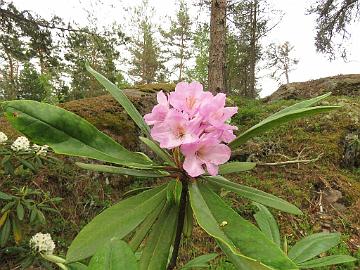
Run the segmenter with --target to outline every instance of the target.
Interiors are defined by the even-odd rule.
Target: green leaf
[[[23,205],[19,202],[17,205],[16,212],[17,212],[17,216],[19,220],[23,220],[24,216],[24,209]]]
[[[133,251],[136,251],[150,230],[155,221],[164,207],[165,203],[165,201],[160,205],[148,215],[144,221],[138,226],[134,235],[131,239],[129,243],[129,244]]]
[[[122,199],[124,199],[138,194],[143,192],[144,191],[151,189],[153,188],[151,187],[140,187],[138,188],[137,188],[130,190],[126,192],[122,195]]]
[[[143,133],[147,135],[147,137],[150,137],[150,131],[149,127],[145,122],[142,116],[125,94],[116,85],[111,82],[105,77],[104,76],[93,69],[87,64],[86,69],[95,77],[98,82],[104,86],[126,111]]]
[[[18,100],[5,102],[5,109],[7,118],[14,128],[24,134],[34,142],[42,145],[46,144],[50,146],[56,153],[61,154],[84,157],[124,165],[132,164],[142,166],[150,164],[149,159],[138,153],[131,152],[100,131],[94,126],[82,118],[61,108],[51,105],[34,101]]]
[[[185,210],[185,215],[183,229],[183,233],[184,237],[191,237],[193,229],[193,211],[189,202],[187,202]]]
[[[9,238],[11,229],[11,225],[10,218],[7,218],[5,223],[2,228],[0,238],[0,246],[4,248]]]
[[[331,92],[330,92],[323,95],[315,97],[311,99],[300,102],[293,105],[285,108],[276,113],[273,114],[266,119],[270,118],[271,118],[279,115],[288,113],[288,112],[292,111],[309,107],[314,104],[326,98],[331,95]],[[262,120],[264,121],[267,119]]]
[[[12,208],[16,203],[16,201],[12,201],[8,203],[2,208],[1,213],[3,213]]]
[[[115,174],[128,175],[140,177],[150,177],[154,178],[165,177],[169,175],[167,172],[158,170],[144,169],[145,170],[120,167],[106,165],[96,164],[90,164],[78,162],[74,163],[81,168],[88,170]]]
[[[252,162],[229,162],[219,166],[219,173],[220,175],[232,173],[247,171],[252,170],[256,165],[256,163]]]
[[[151,140],[147,138],[143,137],[139,137],[140,140],[145,144],[155,153],[164,161],[168,163],[173,166],[176,166],[170,154],[164,149],[160,148],[160,147],[158,144]]]
[[[339,244],[341,235],[340,233],[331,233],[323,232],[321,233],[317,233],[306,237],[299,241],[290,249],[288,254],[289,258],[293,260],[297,264],[304,262],[318,255]]]
[[[246,186],[235,183],[228,180],[221,176],[214,176],[210,177],[202,177],[210,183],[223,188],[230,191],[234,192],[242,197],[282,211],[294,214],[300,215],[303,213],[297,207],[291,204],[286,201],[275,196],[251,187]]]
[[[81,230],[69,247],[66,258],[70,262],[78,261],[87,258],[94,254],[97,249],[102,247],[111,239],[115,237],[121,239],[136,228],[152,211],[162,204],[166,197],[166,185],[165,185],[140,193],[140,194],[122,201],[112,206],[101,213],[97,216]]]
[[[254,225],[240,216],[232,209],[214,192],[203,184],[194,182],[189,187],[190,200],[193,211],[198,223],[204,230],[218,241],[225,245],[240,260],[247,264],[253,264],[260,267],[264,265],[269,268],[274,268],[280,270],[297,269],[296,265],[288,259],[286,255],[274,243],[267,239],[265,235]]]
[[[195,268],[208,268],[209,266],[209,262],[217,257],[219,255],[216,253],[210,253],[212,254],[207,254],[199,256],[193,259],[186,264],[180,269],[183,270],[187,270]]]
[[[356,261],[357,259],[353,257],[346,255],[331,255],[333,256],[328,256],[311,260],[298,264],[299,268],[304,269],[314,268],[327,266],[345,263]]]
[[[0,200],[10,200],[14,198],[14,196],[10,195],[0,191]]]
[[[23,234],[19,220],[15,217],[11,219],[12,223],[12,227],[14,239],[16,244],[19,244],[23,238]]]
[[[69,269],[67,270],[87,270],[88,268],[87,266],[81,263],[77,262],[69,264],[68,264],[65,266]]]
[[[216,240],[217,243],[229,260],[230,260],[237,270],[274,270],[274,268],[261,264],[258,262],[249,258],[246,260],[243,258],[235,254],[227,245],[222,242],[218,240]]]
[[[36,168],[31,163],[24,159],[17,157],[17,158],[22,165],[26,168],[30,169],[31,171],[36,172]]]
[[[153,270],[166,269],[167,264],[170,251],[170,248],[173,243],[175,234],[177,228],[178,208],[177,204],[168,204],[163,210],[158,219],[155,223],[147,241],[147,243],[142,253],[140,260],[140,270]]]
[[[91,259],[88,266],[88,270],[105,270],[118,269],[135,270],[139,269],[136,258],[130,247],[123,241],[116,239],[111,239],[108,243],[97,251]]]
[[[329,111],[335,109],[339,108],[341,106],[315,106],[317,107],[304,108],[288,111],[288,112],[269,117],[247,130],[241,134],[234,140],[228,145],[232,149],[236,148],[250,139],[259,134],[263,133],[268,130],[272,128],[276,127],[282,124],[299,118]]]
[[[179,205],[182,191],[182,185],[181,181],[177,180],[173,180],[169,182],[167,190],[167,201],[171,203],[175,203]]]
[[[276,244],[280,247],[281,243],[280,239],[280,235],[278,225],[274,217],[266,207],[260,204],[256,203],[253,204],[257,206],[258,210],[259,209],[254,216],[255,219],[260,229],[268,238],[270,240]]]

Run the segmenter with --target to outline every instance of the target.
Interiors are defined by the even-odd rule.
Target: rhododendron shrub
[[[239,147],[255,136],[290,120],[335,109],[338,106],[312,106],[317,102],[327,97],[328,94],[295,104],[274,114],[242,133],[235,135],[237,128],[231,124],[231,118],[237,111],[237,107],[226,107],[226,96],[222,93],[213,94],[203,89],[202,85],[196,82],[188,83],[182,82],[177,85],[174,92],[157,94],[157,103],[151,111],[143,117],[123,92],[99,73],[87,66],[88,71],[108,90],[127,112],[142,132],[140,139],[158,158],[152,159],[143,153],[130,151],[75,114],[54,106],[33,101],[15,101],[5,102],[3,107],[8,119],[13,126],[33,141],[41,145],[46,144],[57,153],[101,161],[105,163],[75,163],[81,168],[103,172],[135,176],[145,180],[159,178],[159,186],[130,192],[137,195],[130,196],[105,210],[97,216],[81,230],[71,244],[62,265],[67,265],[92,257],[87,269],[129,269],[152,270],[175,269],[179,248],[182,238],[191,236],[194,219],[199,226],[214,239],[223,252],[237,269],[251,270],[300,269],[306,261],[322,253],[325,247],[334,246],[334,241],[328,244],[325,236],[316,242],[312,237],[311,250],[294,248],[290,257],[273,238],[231,208],[218,194],[221,189],[231,191],[243,198],[261,205],[296,215],[302,214],[299,208],[282,199],[254,188],[233,182],[225,178],[226,174],[250,170],[257,165],[251,162],[229,162],[231,151]],[[200,267],[215,256],[213,254],[193,259],[186,269]],[[127,248],[115,248],[113,241],[126,241]],[[320,266],[327,262],[342,263],[345,258],[312,263]],[[135,256],[129,255],[129,251],[141,254],[134,264]],[[100,260],[106,256],[109,260]],[[124,266],[118,266],[121,261]],[[299,256],[305,260],[298,260]]]

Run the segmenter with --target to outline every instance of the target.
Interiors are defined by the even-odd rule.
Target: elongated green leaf
[[[311,260],[298,264],[299,268],[304,269],[314,268],[327,266],[345,263],[356,261],[357,260],[353,257],[346,255],[331,255],[333,256],[328,256]]]
[[[341,235],[340,233],[328,233],[325,232],[321,233],[317,233],[306,237],[298,242],[290,249],[288,254],[289,258],[293,260],[297,264],[301,263],[313,258],[318,255],[339,244]]]
[[[265,118],[262,122],[267,120],[269,118],[271,118],[279,115],[288,113],[288,112],[300,109],[307,108],[316,103],[330,96],[331,94],[331,92],[318,96],[311,99],[302,101],[291,106],[285,108],[273,114],[266,119]]]
[[[262,232],[254,225],[240,216],[233,210],[216,194],[210,189],[203,184],[194,182],[189,187],[190,200],[193,211],[198,223],[205,231],[227,247],[236,257],[246,265],[253,266],[249,269],[269,269],[274,268],[279,270],[292,269],[297,269],[296,265],[288,259],[284,253],[275,244],[268,240]]]
[[[11,226],[10,218],[7,218],[5,223],[4,224],[0,233],[0,246],[3,247],[5,246],[10,236]]]
[[[286,112],[288,113],[279,114],[275,116],[271,116],[254,126],[247,130],[241,134],[234,140],[228,145],[232,149],[236,148],[247,141],[251,138],[266,131],[270,129],[278,126],[282,124],[299,118],[329,111],[340,107],[338,106],[315,106],[317,107],[303,108]]]
[[[243,197],[270,207],[286,212],[299,215],[303,213],[300,210],[295,206],[291,204],[286,201],[275,196],[259,190],[246,186],[235,183],[228,180],[221,176],[215,176],[213,177],[204,177],[204,179],[210,183],[231,191]]]
[[[136,257],[129,246],[125,242],[118,239],[111,239],[106,245],[99,249],[91,259],[87,270],[107,270],[116,269],[137,270],[139,269]]]
[[[143,118],[139,112],[125,94],[116,85],[111,82],[105,77],[104,76],[93,69],[88,65],[86,65],[86,69],[97,79],[99,83],[103,85],[119,103],[126,111],[133,120],[135,122],[142,132],[148,136],[146,137],[150,137],[150,131],[149,127],[145,122]]]
[[[220,175],[232,173],[247,171],[252,170],[256,165],[256,163],[252,162],[229,162],[219,166],[219,173]]]
[[[90,158],[123,165],[132,164],[149,165],[151,161],[142,154],[131,152],[97,129],[87,121],[76,115],[63,109],[47,104],[34,101],[18,100],[3,103],[7,118],[14,128],[24,134],[34,142],[42,145],[45,144],[49,145],[56,153],[74,156],[78,156]]]
[[[173,166],[175,166],[175,164],[170,154],[165,150],[161,148],[160,147],[158,144],[151,140],[147,138],[143,137],[139,137],[140,140],[145,144],[164,161],[168,163]]]
[[[218,240],[216,240],[217,243],[221,249],[227,257],[230,260],[237,270],[274,270],[274,269],[268,266],[263,265],[256,261],[250,259],[246,260],[243,258],[235,254],[234,253],[227,245],[222,242]]]
[[[209,266],[209,262],[217,257],[219,255],[216,253],[210,253],[212,254],[207,254],[199,256],[193,259],[186,264],[180,269],[183,270],[187,270],[195,268],[208,268]]]
[[[153,187],[139,187],[141,188],[136,188],[128,191],[126,192],[122,195],[122,199],[124,199],[138,194],[144,191],[151,189]]]
[[[31,163],[24,159],[17,157],[17,158],[24,167],[29,169],[34,172],[36,172],[36,171],[35,167]]]
[[[10,200],[14,198],[14,196],[10,195],[0,191],[0,200]]]
[[[158,217],[163,209],[166,202],[164,201],[163,203],[159,205],[156,209],[149,214],[144,221],[140,224],[136,230],[136,231],[129,244],[133,251],[136,251],[150,230],[155,221]]]
[[[85,265],[81,263],[77,262],[69,264],[68,264],[65,266],[69,269],[67,270],[88,270],[88,267]]]
[[[161,204],[162,204],[166,197],[166,185],[165,185],[140,193],[140,194],[122,201],[107,209],[97,216],[88,224],[82,229],[71,244],[66,257],[68,262],[78,261],[93,255],[97,249],[105,245],[111,239],[115,237],[121,239],[136,228],[149,214]]]
[[[264,206],[260,204],[256,203],[253,203],[258,207],[259,211],[254,215],[254,217],[260,229],[269,239],[280,247],[281,244],[280,237],[279,229],[277,223],[275,219],[268,209]]]
[[[19,202],[17,205],[16,212],[17,212],[17,216],[19,220],[23,220],[24,216],[24,209],[23,205]]]
[[[117,174],[126,175],[128,175],[140,177],[147,177],[156,178],[168,176],[170,174],[165,171],[146,169],[140,170],[142,169],[136,169],[120,167],[106,165],[96,164],[90,164],[78,162],[76,162],[76,165],[84,169],[101,172]]]
[[[147,241],[147,243],[142,253],[140,260],[140,270],[153,270],[166,269],[167,264],[170,251],[170,248],[173,243],[175,234],[177,228],[178,208],[176,204],[169,205],[164,208],[158,219],[155,223]]]
[[[186,204],[185,215],[183,229],[183,233],[184,237],[191,237],[193,229],[193,211],[191,207],[190,203],[188,203]]]

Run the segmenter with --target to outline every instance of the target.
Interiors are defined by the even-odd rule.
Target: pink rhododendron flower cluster
[[[218,166],[229,160],[231,153],[230,147],[223,143],[228,143],[235,138],[233,131],[237,128],[228,124],[229,120],[237,111],[237,107],[225,107],[226,94],[220,93],[215,96],[209,92],[203,91],[203,86],[197,82],[188,83],[182,82],[176,85],[175,91],[166,96],[162,91],[157,94],[158,104],[153,108],[152,112],[144,116],[146,123],[153,126],[151,130],[151,136],[160,143],[160,147],[170,149],[179,147],[185,158],[183,164],[183,168],[190,176],[195,177],[205,173],[205,168],[210,175],[216,175],[218,172]]]

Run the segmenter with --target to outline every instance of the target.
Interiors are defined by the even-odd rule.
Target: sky
[[[342,74],[353,74],[360,73],[360,35],[356,35],[360,26],[360,23],[354,23],[349,30],[353,34],[350,40],[346,41],[349,53],[348,60],[337,59],[330,62],[326,55],[318,54],[314,46],[315,26],[315,17],[312,15],[305,15],[307,9],[313,0],[308,1],[290,0],[269,0],[270,5],[275,9],[281,10],[285,13],[278,26],[267,35],[262,41],[265,47],[272,42],[281,43],[288,41],[294,46],[294,56],[299,59],[299,63],[294,71],[290,73],[290,82],[296,82],[305,81],[330,76]],[[31,10],[46,18],[56,15],[62,17],[65,21],[76,22],[84,26],[87,22],[87,13],[83,10],[86,9],[94,13],[98,20],[99,27],[115,22],[119,24],[128,25],[130,19],[128,8],[139,4],[142,0],[50,0],[13,0],[14,4],[20,9]],[[154,21],[161,25],[166,24],[169,16],[175,16],[177,0],[149,0],[150,5],[154,6],[155,12]],[[262,90],[259,95],[263,97],[268,95],[275,91],[278,87],[279,83],[269,77],[269,70],[262,68],[260,63],[258,75],[259,77],[259,86]],[[204,10],[199,11],[199,9],[191,5],[195,0],[187,0],[190,8],[190,15],[194,18],[200,15],[197,20],[209,20],[209,14]]]

